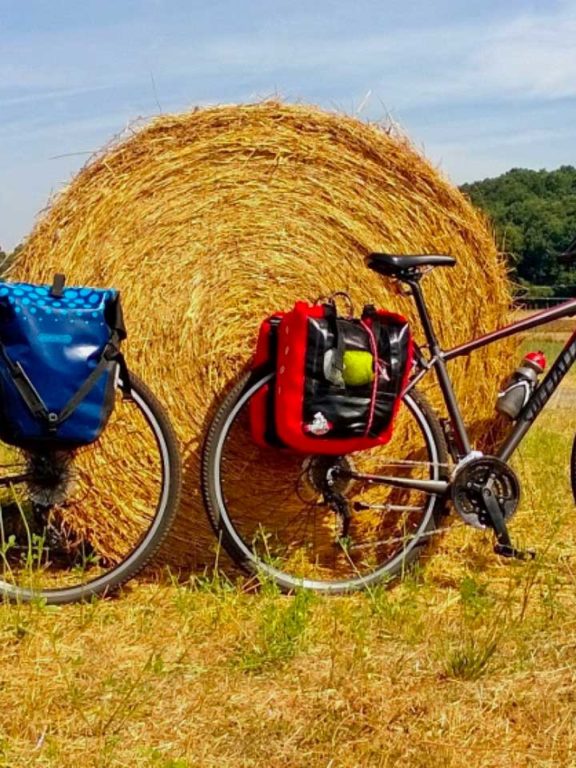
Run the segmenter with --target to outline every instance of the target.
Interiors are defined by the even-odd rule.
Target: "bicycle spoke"
[[[442,462],[415,400],[406,398],[413,406],[402,410],[391,444],[347,457],[309,457],[259,446],[252,441],[246,402],[237,408],[237,414],[227,427],[219,445],[219,478],[220,498],[224,503],[218,514],[219,524],[232,534],[234,545],[224,536],[224,544],[232,546],[232,554],[241,546],[243,563],[254,561],[255,568],[271,566],[274,578],[282,578],[284,584],[353,585],[401,564],[417,540],[425,540],[437,499],[433,494],[408,488],[392,487],[361,476],[382,475],[410,479],[439,479],[448,465],[442,453]],[[335,476],[335,490],[328,493],[326,471],[333,465],[342,469]],[[341,497],[343,506],[336,507],[333,498]],[[415,450],[414,445],[419,439],[421,447]]]
[[[166,508],[163,493],[166,474],[159,442],[160,429],[136,399],[117,398],[116,407],[104,432],[96,442],[75,451],[26,451],[6,446],[0,468],[0,537],[0,594],[27,599],[33,594],[54,594],[54,599],[65,601],[67,592],[97,583],[105,585],[109,577],[145,542],[155,520]]]

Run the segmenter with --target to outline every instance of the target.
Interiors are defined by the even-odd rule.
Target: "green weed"
[[[483,638],[473,635],[461,639],[447,651],[443,664],[442,674],[449,678],[472,681],[478,679],[487,671],[489,663],[498,649],[498,640],[493,634]]]
[[[281,665],[293,658],[301,647],[308,622],[310,609],[316,596],[308,590],[298,590],[292,597],[283,597],[269,587],[260,614],[257,638],[250,648],[240,654],[237,660],[240,669],[251,672],[260,672],[272,667]]]
[[[464,613],[467,617],[474,618],[479,617],[491,608],[494,604],[494,600],[488,590],[488,584],[473,578],[472,576],[465,576],[460,585],[460,600]]]

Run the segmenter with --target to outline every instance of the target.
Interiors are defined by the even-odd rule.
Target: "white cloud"
[[[486,49],[478,54],[476,58],[482,77],[490,88],[503,92],[547,99],[570,97],[576,95],[576,5],[568,2],[555,13],[535,15],[524,15],[508,24],[502,30],[496,29]]]
[[[0,31],[0,168],[15,175],[24,155],[37,161],[38,189],[50,190],[64,165],[42,161],[58,154],[96,149],[138,115],[158,111],[151,75],[164,110],[181,110],[198,103],[243,101],[278,92],[293,100],[307,100],[352,111],[370,89],[373,95],[361,115],[372,118],[382,117],[388,110],[404,124],[433,160],[441,163],[459,181],[506,170],[510,163],[541,166],[573,161],[573,142],[576,132],[567,116],[576,118],[576,104],[566,107],[576,95],[576,0],[550,4],[545,11],[514,11],[520,2],[511,2],[496,16],[493,3],[481,16],[451,17],[447,12],[453,0],[438,0],[439,11],[417,22],[397,12],[385,26],[383,3],[355,0],[361,24],[321,23],[326,0],[307,10],[314,23],[307,23],[307,15],[295,15],[284,25],[265,14],[245,31],[236,31],[233,17],[211,27],[196,27],[186,5],[186,21],[152,24],[145,13],[129,23],[107,23],[78,31],[54,27],[49,32],[29,31],[10,38]],[[21,189],[19,184],[7,204],[5,196],[0,206],[0,233],[13,232],[7,240],[19,239],[24,214],[13,215],[17,204],[32,218],[31,198],[14,199]],[[380,23],[370,24],[369,8],[380,7]]]
[[[57,99],[65,99],[94,93],[103,90],[107,90],[110,86],[94,86],[90,87],[68,88],[49,89],[37,91],[31,91],[15,95],[2,97],[0,88],[0,108],[8,108],[45,101],[49,101]]]
[[[92,30],[88,40],[67,33],[31,34],[15,42],[2,41],[2,56],[0,60],[0,93],[5,99],[36,100],[48,98],[44,93],[60,91],[63,96],[104,88],[148,87],[150,72],[154,72],[161,90],[187,82],[191,91],[213,81],[215,92],[243,77],[262,93],[278,88],[298,92],[305,98],[308,92],[342,91],[351,86],[365,92],[369,87],[392,107],[494,98],[558,98],[576,95],[576,3],[568,2],[547,13],[524,14],[505,23],[485,19],[447,23],[437,26],[376,29],[360,35],[345,28],[322,35],[304,28],[298,33],[292,28],[266,28],[257,34],[213,33],[207,36],[157,33],[140,25],[121,25]]]

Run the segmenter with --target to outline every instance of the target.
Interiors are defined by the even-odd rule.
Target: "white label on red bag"
[[[317,436],[321,436],[326,434],[333,428],[333,424],[327,420],[325,416],[320,412],[318,412],[314,415],[312,423],[304,425],[304,431]]]

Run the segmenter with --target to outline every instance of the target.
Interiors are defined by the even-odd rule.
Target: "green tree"
[[[576,167],[563,166],[554,171],[514,169],[498,177],[463,185],[461,189],[475,205],[484,210],[493,222],[499,247],[508,256],[510,263],[518,278],[531,283],[545,285],[574,282],[572,273],[558,261],[557,254],[565,249],[576,235]]]

